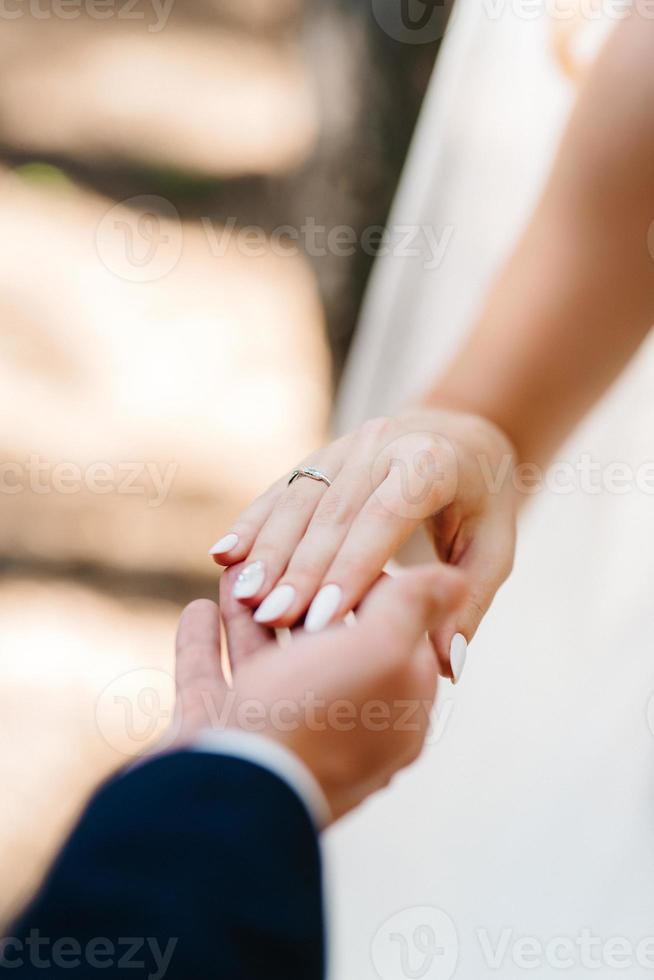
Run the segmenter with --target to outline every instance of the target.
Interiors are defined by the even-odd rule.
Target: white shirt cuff
[[[250,762],[270,771],[281,779],[293,790],[303,803],[313,820],[318,830],[324,830],[332,821],[332,814],[326,797],[320,785],[308,768],[297,755],[276,741],[260,734],[235,730],[204,729],[194,740],[190,747],[192,750],[230,756]]]

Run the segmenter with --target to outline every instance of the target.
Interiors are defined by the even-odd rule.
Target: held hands
[[[286,746],[307,765],[324,791],[334,820],[352,809],[418,756],[426,736],[437,685],[437,661],[424,635],[455,610],[465,595],[463,575],[439,566],[408,571],[394,579],[384,577],[373,587],[362,605],[356,626],[337,625],[317,637],[298,633],[286,649],[278,646],[269,630],[254,622],[252,612],[232,595],[239,568],[228,571],[221,581],[220,609],[208,600],[195,600],[182,614],[177,639],[175,716],[165,748],[187,747],[208,727],[258,732]],[[220,614],[223,618],[233,674],[233,687],[228,686],[221,669]]]
[[[302,463],[328,476],[331,486],[314,479],[298,478],[289,486],[287,473],[242,513],[229,532],[209,552],[223,566],[246,562],[233,590],[238,600],[256,609],[255,621],[272,627],[291,627],[306,614],[305,629],[314,633],[358,606],[387,563],[421,524],[425,523],[440,560],[464,569],[471,590],[464,607],[441,620],[429,633],[444,674],[457,679],[465,657],[465,650],[495,594],[512,567],[515,539],[515,492],[512,484],[513,448],[500,429],[479,417],[456,412],[424,409],[389,419],[376,419],[315,453]]]

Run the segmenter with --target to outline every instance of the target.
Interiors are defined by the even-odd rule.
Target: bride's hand
[[[235,585],[234,594],[249,606],[258,606],[255,620],[273,627],[292,626],[306,613],[305,629],[316,632],[356,607],[383,569],[421,523],[426,523],[439,558],[466,571],[471,594],[464,606],[431,637],[444,673],[457,677],[463,665],[465,651],[493,597],[512,567],[515,539],[515,493],[512,482],[513,448],[501,431],[482,418],[457,412],[419,409],[394,418],[371,419],[358,430],[315,452],[302,463],[326,474],[332,485],[302,476],[289,486],[287,473],[242,513],[231,529],[210,551],[216,561],[225,566],[248,560]]]

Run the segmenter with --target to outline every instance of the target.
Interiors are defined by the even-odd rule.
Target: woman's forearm
[[[654,23],[634,14],[616,30],[586,80],[543,197],[511,259],[492,290],[474,331],[441,382],[427,395],[427,402],[475,412],[497,423],[513,441],[521,459],[544,464],[560,442],[612,382],[632,356],[654,320],[654,262],[648,246],[648,232],[654,217]]]

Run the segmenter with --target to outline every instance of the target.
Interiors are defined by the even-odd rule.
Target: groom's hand
[[[394,774],[417,757],[426,737],[437,684],[437,662],[425,635],[461,604],[465,593],[462,574],[441,566],[417,569],[393,579],[382,579],[371,591],[360,610],[356,626],[337,625],[317,636],[296,635],[288,647],[280,648],[269,632],[254,622],[250,611],[231,596],[236,568],[226,573],[221,584],[221,606],[234,676],[231,688],[221,670],[220,613],[217,605],[205,599],[194,602],[183,612],[177,636],[177,725],[174,745],[187,745],[208,727],[253,731],[277,741],[295,753],[313,773],[325,793],[335,819],[362,802],[369,794],[387,784]]]

